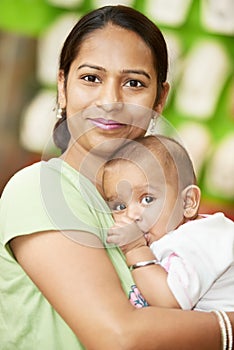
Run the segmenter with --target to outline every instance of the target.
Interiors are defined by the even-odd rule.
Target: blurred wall
[[[0,193],[8,180],[18,169],[40,158],[40,156],[32,153],[25,149],[20,145],[19,138],[20,119],[24,108],[34,96],[38,88],[38,85],[35,78],[36,52],[36,39],[23,36],[16,33],[5,32],[1,31],[0,34],[0,97]]]

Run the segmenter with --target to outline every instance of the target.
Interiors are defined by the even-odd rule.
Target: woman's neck
[[[72,167],[78,171],[83,175],[89,179],[97,188],[102,195],[102,182],[103,166],[105,163],[106,159],[95,154],[87,151],[78,144],[74,144],[73,146],[68,148],[60,157],[62,159]]]

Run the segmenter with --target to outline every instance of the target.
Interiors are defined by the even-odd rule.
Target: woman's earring
[[[63,118],[62,113],[63,111],[61,107],[59,106],[57,110],[57,113],[56,118],[58,119],[62,119]]]
[[[154,116],[151,120],[150,128],[149,133],[150,135],[154,135],[155,133],[156,121],[156,117]]]

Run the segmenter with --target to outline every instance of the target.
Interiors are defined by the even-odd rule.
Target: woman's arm
[[[100,241],[96,242],[99,248],[94,248],[79,244],[69,239],[59,232],[44,232],[26,236],[22,236],[12,240],[11,246],[18,261],[26,272],[53,306],[67,323],[87,349],[137,350],[164,349],[194,349],[219,350],[221,342],[219,326],[216,317],[213,313],[201,313],[193,311],[184,311],[149,307],[141,309],[136,309],[131,305],[121,287],[119,279],[104,249],[100,248]],[[230,314],[231,320],[234,325],[234,315]]]

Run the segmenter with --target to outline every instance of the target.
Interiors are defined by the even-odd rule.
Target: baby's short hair
[[[160,164],[163,170],[167,182],[176,184],[177,180],[181,190],[190,185],[195,185],[197,181],[192,161],[186,149],[179,142],[172,138],[157,134],[159,135],[151,135],[128,141],[113,154],[111,159],[106,164],[104,170],[120,161],[130,161],[138,165],[143,166],[144,162],[155,161],[155,157]]]

